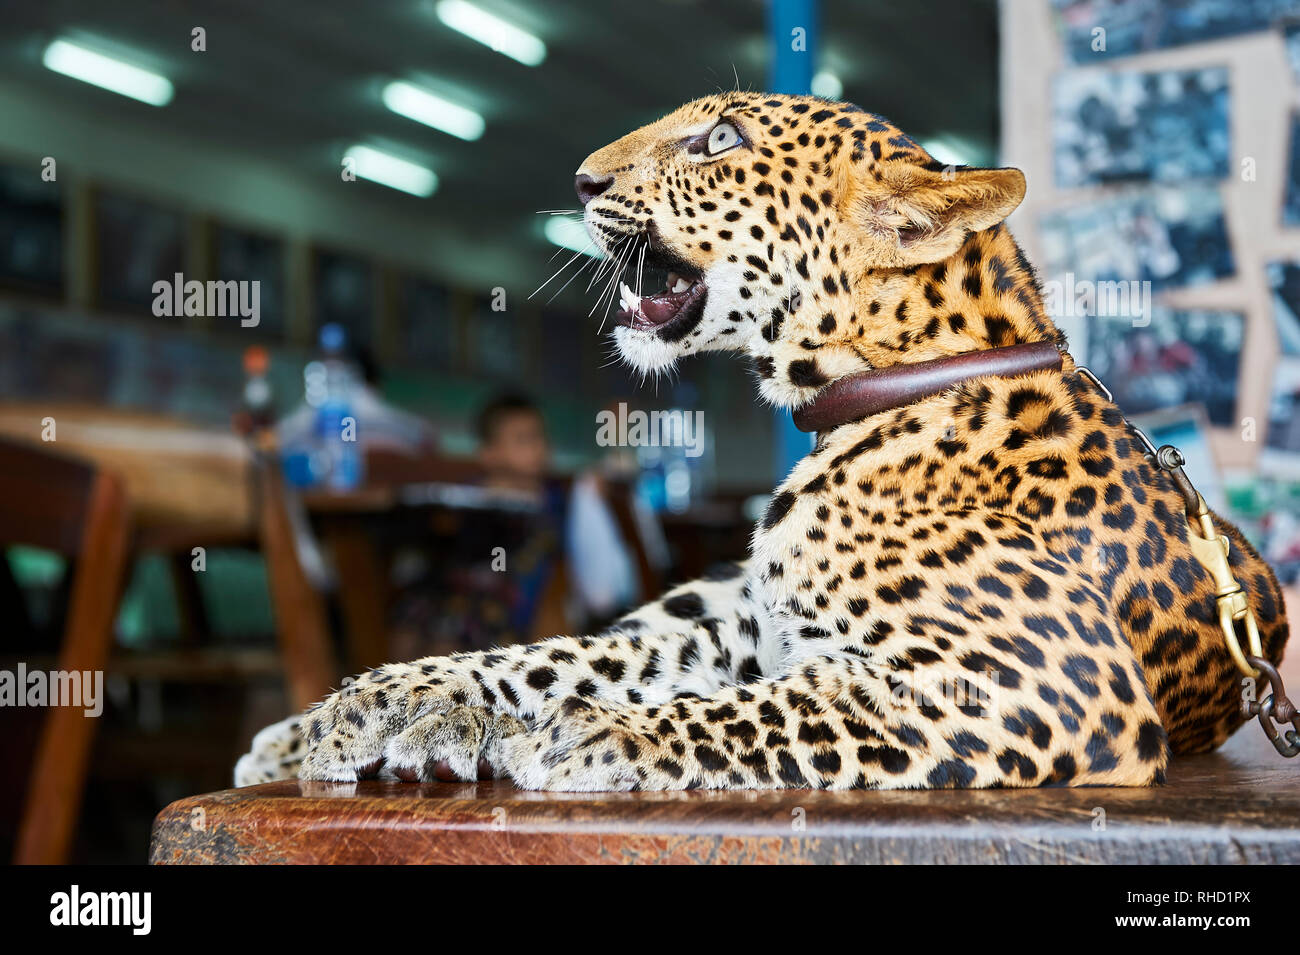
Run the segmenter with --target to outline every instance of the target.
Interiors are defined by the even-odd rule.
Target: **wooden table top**
[[[1300,863],[1300,760],[1278,757],[1254,722],[1242,728],[1219,752],[1175,761],[1165,787],[907,792],[817,792],[809,791],[576,794],[523,792],[502,781],[468,784],[408,784],[373,781],[344,785],[286,781],[186,798],[166,807],[155,821],[149,860],[154,863],[379,863],[1114,863],[1255,864]]]
[[[201,427],[170,416],[83,405],[7,402],[0,404],[0,434],[85,460],[119,473],[125,485],[135,526],[147,529],[196,528],[195,541],[211,543],[250,536],[255,526],[253,495],[249,472],[250,454],[244,441],[227,429]],[[45,419],[54,419],[56,440],[47,444],[42,438]]]

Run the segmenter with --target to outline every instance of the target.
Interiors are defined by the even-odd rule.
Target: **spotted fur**
[[[485,770],[527,788],[565,790],[811,787],[836,789],[1151,784],[1162,780],[1169,754],[1213,749],[1239,725],[1239,681],[1215,623],[1214,583],[1191,556],[1179,494],[1147,458],[1119,410],[1081,376],[1067,352],[1061,370],[974,380],[936,396],[832,429],[778,487],[754,533],[749,560],[672,591],[602,634],[380,667],[302,717],[303,778],[349,780],[371,773],[426,780],[442,765],[463,779]],[[763,398],[781,407],[799,406],[836,378],[860,371],[1019,342],[1065,342],[1046,315],[1032,269],[1002,222],[1025,193],[1019,171],[943,167],[890,122],[853,106],[811,98],[732,93],[695,101],[591,155],[578,172],[603,185],[584,207],[588,230],[607,252],[627,241],[649,242],[696,272],[707,291],[703,309],[655,327],[630,322],[615,333],[623,357],[643,371],[660,371],[692,352],[733,348],[752,358]],[[1234,527],[1216,518],[1260,625],[1268,659],[1278,661],[1289,630],[1275,576]],[[297,730],[281,729],[267,759],[245,757],[243,782],[286,772]],[[706,146],[723,121],[739,131],[739,142],[715,155]]]

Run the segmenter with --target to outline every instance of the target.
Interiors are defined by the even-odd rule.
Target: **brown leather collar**
[[[1013,377],[1036,371],[1062,368],[1061,350],[1051,341],[986,349],[932,360],[877,369],[838,379],[819,392],[811,402],[795,410],[792,417],[797,428],[806,432],[825,431],[844,423],[901,407],[942,392],[973,378],[988,376]]]

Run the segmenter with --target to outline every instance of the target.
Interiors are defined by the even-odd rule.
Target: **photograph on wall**
[[[1214,454],[1209,427],[1203,408],[1198,403],[1159,410],[1143,415],[1132,415],[1128,419],[1132,426],[1142,431],[1156,449],[1170,444],[1181,451],[1185,460],[1184,471],[1212,509],[1222,509],[1226,502],[1221,471]]]
[[[122,313],[151,314],[157,294],[154,287],[157,281],[170,280],[184,268],[186,245],[186,220],[182,212],[134,196],[109,192],[97,193],[94,204],[94,241],[98,256],[96,299],[101,306]]]
[[[312,293],[318,329],[327,324],[338,325],[344,330],[346,338],[344,347],[369,351],[373,340],[372,327],[375,303],[373,266],[362,257],[320,248],[313,256]]]
[[[1067,56],[1077,64],[1095,62],[1098,57],[1118,57],[1194,43],[1201,43],[1269,29],[1279,20],[1300,13],[1300,5],[1294,0],[1184,0],[1174,3],[1163,0],[1052,0]]]
[[[1228,482],[1225,490],[1228,500],[1227,513],[1270,564],[1282,583],[1293,586],[1300,578],[1300,480],[1245,474]]]
[[[217,327],[236,328],[241,331],[255,330],[254,335],[271,339],[282,339],[286,333],[287,311],[286,249],[284,241],[276,237],[229,226],[217,226],[213,239],[216,273],[224,279],[257,283],[257,325],[244,327],[241,316],[219,319]]]
[[[1087,345],[1087,364],[1110,388],[1118,405],[1128,413],[1138,414],[1185,404],[1201,403],[1211,424],[1226,427],[1234,426],[1245,315],[1235,312],[1211,310],[1178,310],[1156,307],[1148,319],[1116,318],[1095,318],[1088,322]]]
[[[1273,320],[1276,331],[1279,351],[1283,356],[1300,357],[1300,262],[1286,260],[1269,263],[1266,272],[1271,295]]]
[[[61,184],[32,176],[27,169],[6,164],[0,167],[0,223],[0,287],[26,293],[57,295],[61,290],[64,278],[63,198]]]
[[[1275,365],[1269,402],[1265,446],[1261,451],[1259,465],[1261,473],[1300,479],[1300,357],[1281,357]]]
[[[541,314],[541,324],[544,332],[539,343],[542,361],[542,383],[544,387],[560,390],[575,387],[589,371],[586,363],[589,358],[587,345],[592,344],[584,340],[582,323],[559,311],[543,310]],[[589,350],[599,353],[595,347]]]
[[[1235,262],[1227,231],[1221,196],[1215,185],[1188,185],[1184,187],[1155,187],[1044,213],[1041,230],[1045,277],[1058,278],[1072,272],[1076,279],[1091,281],[1149,282],[1151,291],[1209,283],[1235,274]]]
[[[473,370],[478,374],[501,380],[515,379],[525,371],[526,363],[521,344],[521,324],[518,311],[498,310],[493,307],[493,299],[489,297],[475,296],[469,325],[471,346],[470,351]]]
[[[1288,62],[1294,80],[1300,83],[1300,18],[1296,18],[1280,25]]]
[[[1292,113],[1289,120],[1287,171],[1282,217],[1283,225],[1290,227],[1300,226],[1300,114]]]
[[[398,304],[399,339],[401,348],[400,361],[445,371],[457,367],[459,362],[459,342],[450,294],[445,286],[422,277],[406,275],[399,281]]]
[[[1185,182],[1190,179],[1221,179],[1229,173],[1229,88],[1227,68],[1218,67],[1198,70],[1112,73],[1073,70],[1062,73],[1055,79],[1053,95],[1054,164],[1058,186],[1068,188],[1131,181]]]

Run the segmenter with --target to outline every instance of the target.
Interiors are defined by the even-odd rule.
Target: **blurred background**
[[[5,3],[0,50],[0,547],[1,751],[10,782],[0,792],[0,852],[28,860],[142,861],[153,813],[176,797],[229,786],[231,767],[258,728],[317,698],[345,675],[383,662],[595,628],[667,585],[744,555],[752,517],[802,448],[786,420],[757,405],[747,364],[729,356],[694,358],[670,378],[642,383],[614,361],[591,267],[564,284],[591,247],[574,218],[573,171],[589,152],[693,97],[740,86],[845,98],[893,119],[943,162],[1022,167],[1030,192],[1010,224],[1043,274],[1051,315],[1137,423],[1187,452],[1194,481],[1253,536],[1289,583],[1300,567],[1300,262],[1300,123],[1296,119],[1300,0],[932,0],[909,4],[872,0],[387,0]],[[99,717],[4,696],[3,678],[57,669],[103,674]]]

